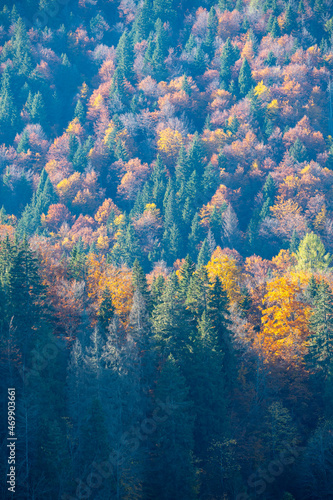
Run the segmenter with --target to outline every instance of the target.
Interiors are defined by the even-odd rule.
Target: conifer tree
[[[199,250],[198,249],[200,241],[202,241],[202,235],[203,231],[201,226],[200,224],[199,217],[198,213],[196,213],[193,218],[191,226],[191,230],[188,239],[188,250],[189,254],[193,260],[193,261],[197,261],[197,258]]]
[[[151,11],[152,9],[151,0],[144,0],[141,8],[135,20],[133,28],[134,30],[134,43],[140,42],[147,39],[151,28]]]
[[[217,34],[218,20],[215,9],[214,7],[211,7],[208,18],[207,33],[204,43],[204,47],[210,58],[214,55],[214,41]]]
[[[133,66],[134,62],[134,56],[132,36],[128,31],[124,31],[124,32],[120,38],[117,47],[117,66],[122,74],[128,81],[132,82],[134,78]]]
[[[153,171],[151,176],[152,188],[152,197],[153,201],[159,209],[162,209],[162,202],[166,191],[167,179],[165,171],[165,166],[160,155],[157,155],[157,157],[153,167]]]
[[[172,498],[184,498],[191,500],[197,497],[196,493],[197,485],[193,453],[193,428],[194,420],[192,415],[191,404],[188,398],[189,391],[185,379],[182,375],[174,357],[170,354],[164,363],[157,384],[155,392],[155,401],[170,402],[168,412],[157,428],[154,437],[153,455],[151,469],[153,473],[150,478],[152,490],[151,498],[167,499]]]
[[[114,315],[115,309],[112,300],[112,296],[108,287],[105,287],[102,294],[102,299],[97,316],[101,327],[102,331],[106,332],[108,327],[109,326]]]
[[[306,160],[308,155],[307,150],[303,143],[297,138],[292,146],[290,147],[289,152],[292,157],[298,162],[302,162]]]
[[[244,97],[250,90],[253,85],[254,82],[252,78],[251,69],[249,64],[246,58],[244,58],[243,61],[240,71],[239,75],[238,82],[240,93]]]
[[[17,152],[20,153],[25,153],[28,151],[29,147],[29,136],[26,130],[24,130],[22,134],[19,142],[17,148]]]
[[[45,124],[46,118],[46,113],[44,101],[42,96],[40,92],[37,92],[34,96],[31,106],[30,116],[33,122],[41,124],[42,126]]]
[[[43,169],[36,193],[34,193],[31,203],[27,205],[18,224],[17,230],[20,235],[26,234],[29,235],[33,234],[36,229],[40,226],[42,213],[46,213],[50,205],[56,202],[56,196],[51,182],[45,169]]]
[[[209,261],[211,257],[211,253],[207,239],[208,238],[205,238],[202,244],[198,257],[198,267],[205,266]]]
[[[313,299],[314,306],[310,322],[310,327],[312,334],[308,340],[308,347],[309,351],[307,357],[308,365],[312,373],[324,380],[327,378],[333,354],[333,294],[328,284],[325,280],[321,280],[319,284],[316,288],[316,293]]]
[[[271,28],[270,33],[272,37],[272,38],[276,38],[280,36],[280,28],[276,17],[274,17],[274,19],[272,23],[272,27]]]
[[[132,281],[135,292],[136,291],[140,294],[143,299],[145,303],[145,308],[149,314],[152,310],[152,303],[149,289],[148,288],[147,279],[142,267],[140,265],[137,259],[134,262],[132,272]]]
[[[205,154],[202,142],[199,136],[197,131],[194,135],[193,139],[188,152],[188,160],[189,170],[192,174],[195,169],[200,179],[203,174],[204,170],[204,158]]]
[[[290,3],[288,3],[285,13],[284,17],[284,21],[283,28],[284,32],[289,34],[290,33],[296,28],[295,15],[292,10],[292,7]]]
[[[166,42],[164,28],[160,19],[159,18],[155,24],[156,36],[155,47],[151,58],[151,62],[153,70],[153,73],[157,81],[163,80],[166,76],[166,70],[164,61],[166,56]]]
[[[82,124],[84,123],[85,117],[85,109],[80,99],[79,99],[75,107],[74,114],[74,118],[78,118],[79,122]]]
[[[231,68],[235,63],[237,59],[237,51],[233,46],[231,42],[230,38],[228,38],[223,48],[221,56],[221,67],[220,71],[221,83],[222,87],[226,89],[229,86],[231,77]]]

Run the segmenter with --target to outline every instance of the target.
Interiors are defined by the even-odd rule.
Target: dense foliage
[[[333,68],[333,6],[329,0],[239,0],[39,0],[17,0],[0,8],[0,365],[3,394],[1,405],[2,424],[7,427],[7,387],[17,388],[17,499],[227,500],[273,499],[282,500],[330,500],[333,489],[333,270],[333,93],[331,75]],[[1,445],[1,498],[9,498],[6,481],[8,448],[4,439]]]

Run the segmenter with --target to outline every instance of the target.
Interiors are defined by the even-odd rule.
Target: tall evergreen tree
[[[124,76],[128,81],[133,82],[134,78],[133,63],[134,65],[134,54],[133,45],[132,34],[125,30],[120,38],[117,47],[117,65],[119,69]]]
[[[333,294],[328,284],[325,280],[321,280],[317,288],[313,301],[314,305],[312,315],[310,319],[310,327],[312,334],[308,340],[308,348],[309,350],[307,358],[309,369],[316,375],[325,380],[328,374],[333,354]]]
[[[172,498],[182,498],[190,500],[197,498],[197,490],[196,471],[194,463],[193,450],[194,443],[193,438],[193,427],[194,421],[188,396],[189,392],[186,382],[173,356],[170,354],[164,363],[155,390],[155,401],[169,402],[170,406],[163,422],[159,424],[154,435],[154,441],[150,480],[152,492],[150,498],[158,498],[165,500]]]
[[[251,69],[249,64],[246,58],[244,58],[243,61],[240,71],[239,75],[238,82],[240,93],[244,97],[250,90],[254,83],[253,79],[252,78]]]

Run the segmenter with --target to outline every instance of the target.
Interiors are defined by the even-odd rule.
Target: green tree
[[[314,375],[325,381],[328,375],[333,354],[333,295],[328,283],[322,279],[316,287],[316,292],[313,298],[313,309],[310,321],[310,329],[312,333],[308,340],[308,353],[307,357],[308,365]]]
[[[207,265],[211,257],[211,253],[207,239],[208,238],[205,238],[202,244],[198,257],[198,267],[204,266]]]
[[[27,235],[31,235],[38,229],[41,224],[41,215],[48,212],[47,211],[50,205],[56,203],[57,199],[53,186],[48,176],[47,172],[43,168],[40,178],[36,193],[34,193],[31,203],[27,205],[18,223],[17,230],[20,235],[26,234]]]
[[[108,287],[105,287],[102,294],[102,300],[97,314],[98,320],[100,324],[103,331],[106,332],[114,316],[115,310],[112,300],[112,296]]]
[[[206,37],[204,41],[204,47],[210,58],[214,55],[214,44],[215,38],[217,34],[218,22],[218,20],[215,9],[214,7],[211,7],[208,18],[207,33]]]
[[[35,123],[38,123],[44,126],[46,122],[46,110],[43,98],[40,92],[37,92],[34,97],[31,106],[30,116],[32,121]]]
[[[253,86],[254,82],[252,78],[251,69],[249,64],[246,58],[244,58],[243,61],[240,71],[239,75],[238,82],[240,93],[244,97],[250,90]]]
[[[174,357],[170,354],[164,362],[155,390],[155,404],[167,402],[167,412],[158,426],[154,435],[153,453],[151,469],[153,473],[150,478],[150,482],[152,491],[151,498],[157,498],[165,500],[173,498],[185,498],[189,500],[197,498],[197,491],[196,470],[194,465],[193,448],[194,444],[193,435],[194,419],[192,415],[192,406],[189,400],[189,391],[185,379],[182,375]]]
[[[308,155],[307,150],[303,143],[297,138],[292,146],[290,147],[289,152],[292,157],[298,162],[302,162],[306,160]]]
[[[132,35],[128,31],[124,31],[124,32],[120,38],[118,43],[116,53],[117,51],[117,66],[121,72],[128,81],[133,82],[134,78],[134,73],[133,69],[134,61],[134,55]]]
[[[85,109],[80,99],[79,99],[75,107],[74,114],[74,118],[78,118],[79,122],[82,124],[84,123],[85,119]]]
[[[235,63],[238,58],[238,54],[237,51],[232,44],[229,37],[223,47],[221,55],[221,66],[220,70],[221,84],[223,88],[227,89],[230,83],[231,75],[231,68]]]
[[[320,238],[314,233],[307,233],[303,239],[300,243],[296,256],[298,261],[297,265],[298,269],[303,270],[311,271],[322,270],[326,269],[329,265],[331,261],[331,256],[327,253],[323,244]]]

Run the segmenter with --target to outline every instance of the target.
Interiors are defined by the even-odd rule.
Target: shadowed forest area
[[[333,494],[333,3],[329,0],[40,0],[0,1],[0,284],[1,476],[0,497],[21,500],[332,500]],[[8,388],[15,388],[15,493],[8,490]]]

